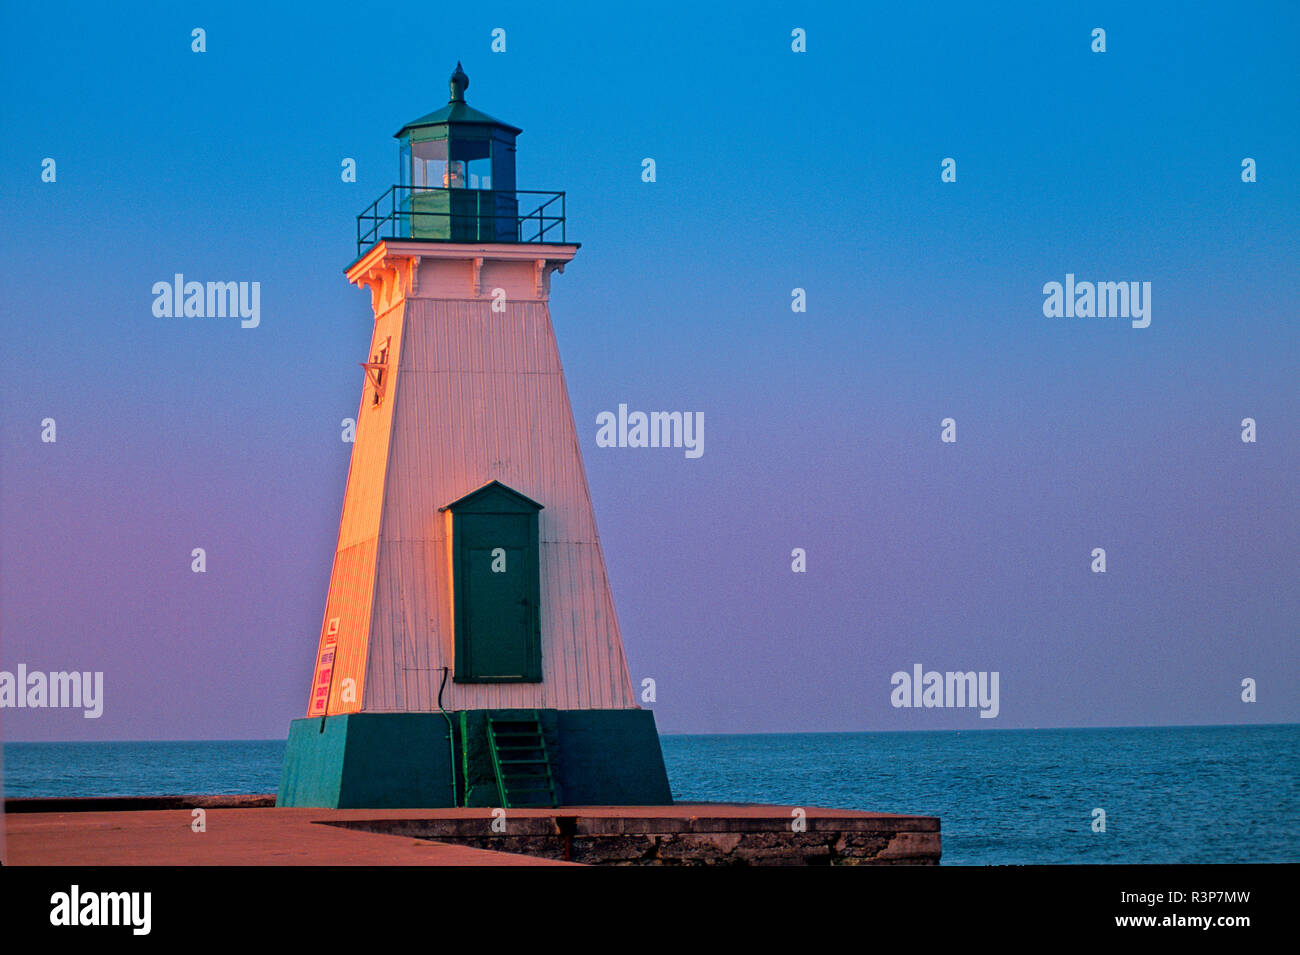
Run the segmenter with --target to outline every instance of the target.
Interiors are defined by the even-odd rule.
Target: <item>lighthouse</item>
[[[350,282],[369,291],[375,324],[359,377],[362,390],[336,548],[304,717],[291,722],[277,805],[351,808],[668,804],[671,796],[652,711],[640,707],[631,683],[549,308],[549,284],[580,249],[566,238],[565,194],[516,188],[516,139],[522,130],[482,113],[466,102],[469,79],[457,63],[447,105],[398,129],[400,180],[357,217],[357,257],[345,271]]]

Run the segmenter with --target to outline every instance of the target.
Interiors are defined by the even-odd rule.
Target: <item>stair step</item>
[[[554,778],[539,715],[534,711],[531,719],[494,719],[489,713],[487,731],[489,748],[497,781],[498,793],[505,808],[522,805],[539,806],[556,806],[556,799]]]

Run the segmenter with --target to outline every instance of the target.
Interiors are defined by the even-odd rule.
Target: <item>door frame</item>
[[[451,513],[454,637],[453,681],[457,683],[542,683],[541,640],[539,513],[544,506],[496,480],[439,509]],[[528,613],[525,625],[525,667],[523,677],[484,675],[474,672],[472,645],[474,636],[469,632],[469,602],[466,590],[467,561],[465,555],[467,541],[462,518],[467,515],[513,516],[527,519],[528,539],[525,547],[523,572]]]

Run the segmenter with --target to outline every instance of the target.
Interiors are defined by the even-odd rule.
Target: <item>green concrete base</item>
[[[496,807],[498,799],[486,736],[487,713],[506,718],[517,710],[470,710],[450,713],[451,727],[442,713],[362,713],[292,721],[276,805],[333,808],[439,808],[457,806]],[[555,775],[561,805],[670,805],[672,800],[652,711],[628,710],[538,710]]]

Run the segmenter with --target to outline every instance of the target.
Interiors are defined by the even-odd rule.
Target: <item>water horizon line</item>
[[[890,735],[927,733],[944,734],[1034,732],[1139,730],[1300,727],[1300,721],[1263,723],[1154,724],[1099,725],[1095,726],[989,727],[920,729],[916,728],[884,730],[818,730],[772,731],[708,732],[663,731],[658,734],[662,737],[731,737]],[[16,740],[0,740],[0,749],[7,745],[63,745],[185,743],[241,743],[245,742],[284,743],[286,737],[211,737],[213,738],[152,739]]]

